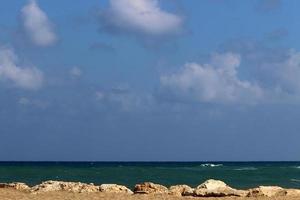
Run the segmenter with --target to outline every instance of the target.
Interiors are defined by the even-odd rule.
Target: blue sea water
[[[24,182],[32,186],[40,183],[46,180],[60,180],[100,184],[105,183],[115,183],[125,185],[131,188],[137,183],[149,181],[169,186],[179,184],[187,184],[191,186],[196,186],[208,179],[216,179],[225,181],[228,184],[237,188],[246,188],[255,187],[261,185],[275,185],[292,188],[300,188],[300,162],[214,162],[210,163],[204,162],[0,162],[0,182]]]

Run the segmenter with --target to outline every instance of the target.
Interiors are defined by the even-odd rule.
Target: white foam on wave
[[[259,170],[257,168],[253,167],[244,167],[242,168],[238,168],[233,170],[240,171],[248,171]]]
[[[300,180],[298,179],[289,179],[293,182],[300,182]]]
[[[206,164],[201,164],[201,167],[220,167],[224,165],[222,164],[216,164],[208,163],[204,163]]]
[[[300,166],[293,166],[290,168],[299,169],[300,169]]]

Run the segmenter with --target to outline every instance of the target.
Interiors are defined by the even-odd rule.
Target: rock
[[[100,187],[100,191],[102,192],[117,193],[122,193],[133,194],[133,192],[131,190],[124,186],[115,184],[102,184]]]
[[[258,188],[254,188],[249,190],[248,197],[256,197],[263,196],[270,197],[285,196],[287,193],[288,192],[284,189],[280,187],[276,186],[259,186]]]
[[[44,192],[61,191],[62,189],[61,183],[63,182],[53,181],[47,181],[45,182],[44,182],[31,188],[31,192],[38,193]]]
[[[169,189],[164,186],[157,184],[155,184],[150,182],[146,182],[144,183],[143,183],[135,185],[134,192],[134,193],[139,194],[167,194]]]
[[[92,184],[88,184],[77,182],[79,183],[70,182],[52,181],[47,181],[45,182],[44,182],[39,185],[35,186],[32,189],[31,187],[31,192],[36,193],[50,192],[57,191],[65,191],[79,193],[97,192],[100,190],[99,187]]]
[[[289,196],[300,196],[300,189],[286,189],[287,193],[286,195]]]
[[[187,185],[174,185],[176,186],[171,186],[169,189],[169,193],[170,195],[181,196],[193,196],[194,190],[194,189]]]
[[[29,191],[30,189],[30,187],[24,183],[20,183],[16,182],[17,183],[8,183],[10,184],[4,183],[0,183],[0,188],[9,188],[18,190],[23,191]]]
[[[82,184],[82,185],[79,191],[81,193],[86,193],[99,192],[100,189],[99,186],[95,186],[95,185],[91,183],[89,184]]]
[[[222,181],[216,180],[211,179],[206,181],[197,187],[194,191],[194,196],[205,197],[219,197],[232,196],[236,196],[243,197],[247,195],[247,193],[246,191],[238,190],[232,188]]]

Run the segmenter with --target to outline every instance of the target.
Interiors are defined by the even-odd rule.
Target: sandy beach
[[[299,200],[300,196],[298,197],[291,197],[287,196],[281,197],[209,197],[211,198],[203,197],[179,197],[168,195],[158,195],[160,194],[152,195],[133,195],[119,194],[97,193],[82,193],[60,192],[52,192],[40,194],[31,194],[26,192],[18,191],[11,189],[0,189],[0,199],[3,200],[95,200],[99,199],[112,200],[186,200],[190,199],[197,200],[208,200],[206,199],[213,200]]]

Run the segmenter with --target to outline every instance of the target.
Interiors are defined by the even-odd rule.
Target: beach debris
[[[219,180],[209,179],[197,187],[194,191],[194,196],[203,197],[219,197],[232,196],[236,196],[243,197],[247,195],[247,191],[239,190],[232,188],[225,183]]]
[[[176,186],[171,186],[169,189],[169,193],[170,195],[181,196],[193,196],[194,192],[194,189],[187,185],[174,185]]]
[[[116,193],[122,193],[133,194],[133,192],[131,190],[124,186],[115,184],[103,184],[101,185],[100,186],[100,190],[101,192]]]
[[[157,184],[150,182],[144,182],[146,183],[137,184],[135,185],[134,192],[136,194],[168,194],[169,192],[168,188],[162,185]]]
[[[65,191],[79,193],[99,192],[100,190],[99,186],[95,186],[94,184],[88,184],[77,182],[71,182],[53,181],[48,181],[44,182],[31,188],[31,192],[34,193],[40,193],[58,191]]]
[[[15,189],[21,191],[29,191],[30,189],[30,187],[24,183],[15,182],[13,183],[0,183],[0,188],[8,188]]]
[[[257,188],[249,189],[248,197],[257,197],[261,196],[272,197],[283,196],[287,195],[287,190],[284,189],[280,187],[276,186],[260,186]]]

